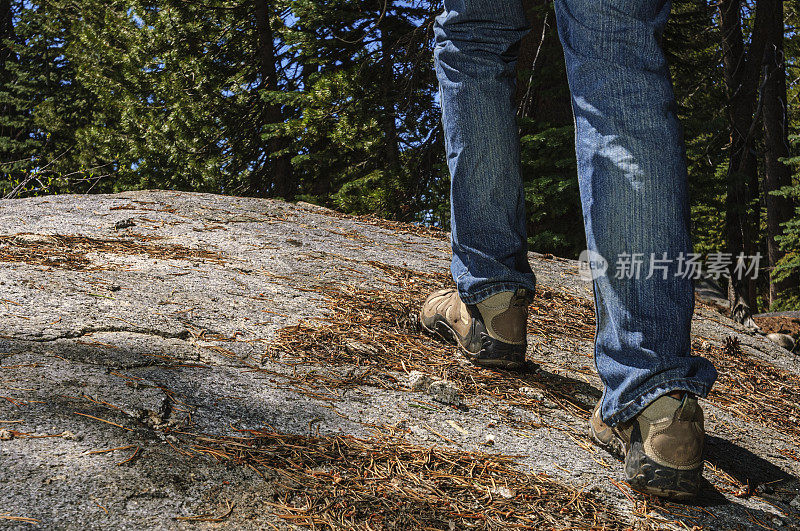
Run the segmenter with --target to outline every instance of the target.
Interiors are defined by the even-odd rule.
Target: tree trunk
[[[745,43],[742,28],[740,0],[721,0],[719,4],[725,81],[728,93],[727,109],[731,131],[730,161],[728,171],[726,207],[726,250],[735,257],[741,253],[748,256],[754,255],[757,249],[757,213],[751,212],[758,195],[758,168],[756,155],[753,146],[753,137],[758,119],[757,112],[758,76],[765,43],[764,20],[764,5],[775,0],[760,0],[757,4],[754,25],[750,44],[745,52]],[[755,299],[755,282],[751,279],[740,279],[734,274],[735,260],[730,269],[730,284],[729,295],[732,317],[739,322],[746,322],[752,313],[751,309]]]
[[[783,0],[769,0],[770,9],[765,15],[767,19],[766,28],[767,38],[764,56],[765,77],[763,87],[763,113],[765,144],[765,167],[764,190],[767,215],[767,240],[768,262],[771,270],[784,255],[775,239],[782,232],[781,223],[791,220],[793,213],[791,201],[787,198],[773,195],[769,192],[791,185],[791,171],[780,159],[789,156],[786,75],[786,70],[783,52],[784,30],[784,15]],[[769,286],[769,304],[773,304],[781,291],[791,285],[791,278],[778,283],[770,279]]]
[[[290,146],[289,140],[282,137],[271,138],[268,144],[269,160],[265,163],[269,169],[268,173],[264,171],[253,172],[250,184],[252,193],[262,196],[281,197],[285,199],[292,199],[295,192],[295,184],[293,178],[290,154],[275,156],[273,154],[284,150]],[[278,78],[274,45],[274,36],[270,22],[273,7],[271,2],[267,0],[255,0],[255,11],[259,65],[261,78],[260,89],[268,91],[279,91]],[[279,124],[284,122],[284,117],[280,104],[267,103],[264,110],[264,118],[266,124]]]

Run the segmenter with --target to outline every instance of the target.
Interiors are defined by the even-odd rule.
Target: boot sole
[[[461,352],[473,363],[480,366],[490,368],[498,368],[508,370],[513,370],[520,369],[526,365],[524,361],[497,359],[482,359],[476,354],[471,352],[465,348],[458,333],[443,319],[437,318],[434,322],[433,328],[426,327],[420,318],[420,323],[423,329],[432,334],[442,337],[446,341],[458,345]]]
[[[635,490],[660,497],[680,501],[689,501],[695,498],[699,492],[699,486],[703,469],[702,464],[699,468],[686,470],[673,468],[658,464],[646,455],[640,443],[634,443],[631,448],[625,460],[625,470],[628,484]]]
[[[644,453],[641,443],[635,443],[626,457],[624,442],[615,435],[610,442],[604,442],[595,431],[590,423],[589,436],[592,441],[612,455],[625,463],[626,481],[635,491],[677,501],[689,501],[697,497],[703,467],[689,470],[682,470],[664,466],[657,463],[651,459]]]

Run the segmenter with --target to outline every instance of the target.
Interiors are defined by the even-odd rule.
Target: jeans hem
[[[505,283],[493,283],[482,288],[471,294],[466,294],[459,290],[459,296],[464,303],[470,305],[476,304],[498,293],[505,292],[514,292],[520,288],[530,289],[532,293],[535,290],[530,288],[530,286],[520,283]]]
[[[694,394],[700,397],[706,397],[713,384],[709,384],[685,378],[676,378],[660,382],[651,386],[645,391],[639,394],[639,397],[629,402],[619,411],[607,419],[603,419],[608,425],[613,426],[619,423],[628,421],[633,418],[658,398],[666,394],[677,391],[686,391]]]

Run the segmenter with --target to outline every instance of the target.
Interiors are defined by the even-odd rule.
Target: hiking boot
[[[420,321],[424,329],[430,332],[439,334],[448,340],[453,340],[458,343],[467,357],[478,365],[511,369],[522,367],[525,363],[525,355],[527,347],[527,319],[530,294],[528,289],[520,288],[513,292],[500,292],[475,305],[465,305],[454,288],[436,291],[427,298],[422,307],[420,314]]]
[[[624,461],[627,481],[632,488],[640,492],[682,501],[689,500],[697,495],[703,470],[704,416],[696,397],[686,392],[680,400],[667,394],[657,399],[632,420],[612,427],[604,423],[599,414],[599,402],[593,412],[590,421],[590,437],[601,446]]]

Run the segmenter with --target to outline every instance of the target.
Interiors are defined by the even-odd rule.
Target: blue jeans
[[[593,280],[596,309],[595,365],[604,385],[600,416],[611,425],[633,418],[652,401],[667,392],[683,390],[705,397],[718,376],[711,362],[690,353],[690,325],[694,307],[693,280],[679,274],[677,257],[691,253],[685,150],[670,78],[660,40],[671,6],[666,0],[555,0],[557,22],[565,56],[575,122],[578,175],[588,249],[608,259],[610,272]],[[435,66],[439,83],[447,159],[451,177],[452,274],[464,303],[474,304],[496,293],[523,287],[535,289],[535,277],[528,262],[525,208],[519,160],[519,143],[513,99],[516,83],[515,66],[521,39],[530,29],[520,0],[444,0],[445,10],[435,21]],[[616,263],[640,252],[646,265],[638,277]],[[650,256],[662,258],[667,258],[655,274],[646,279]]]

